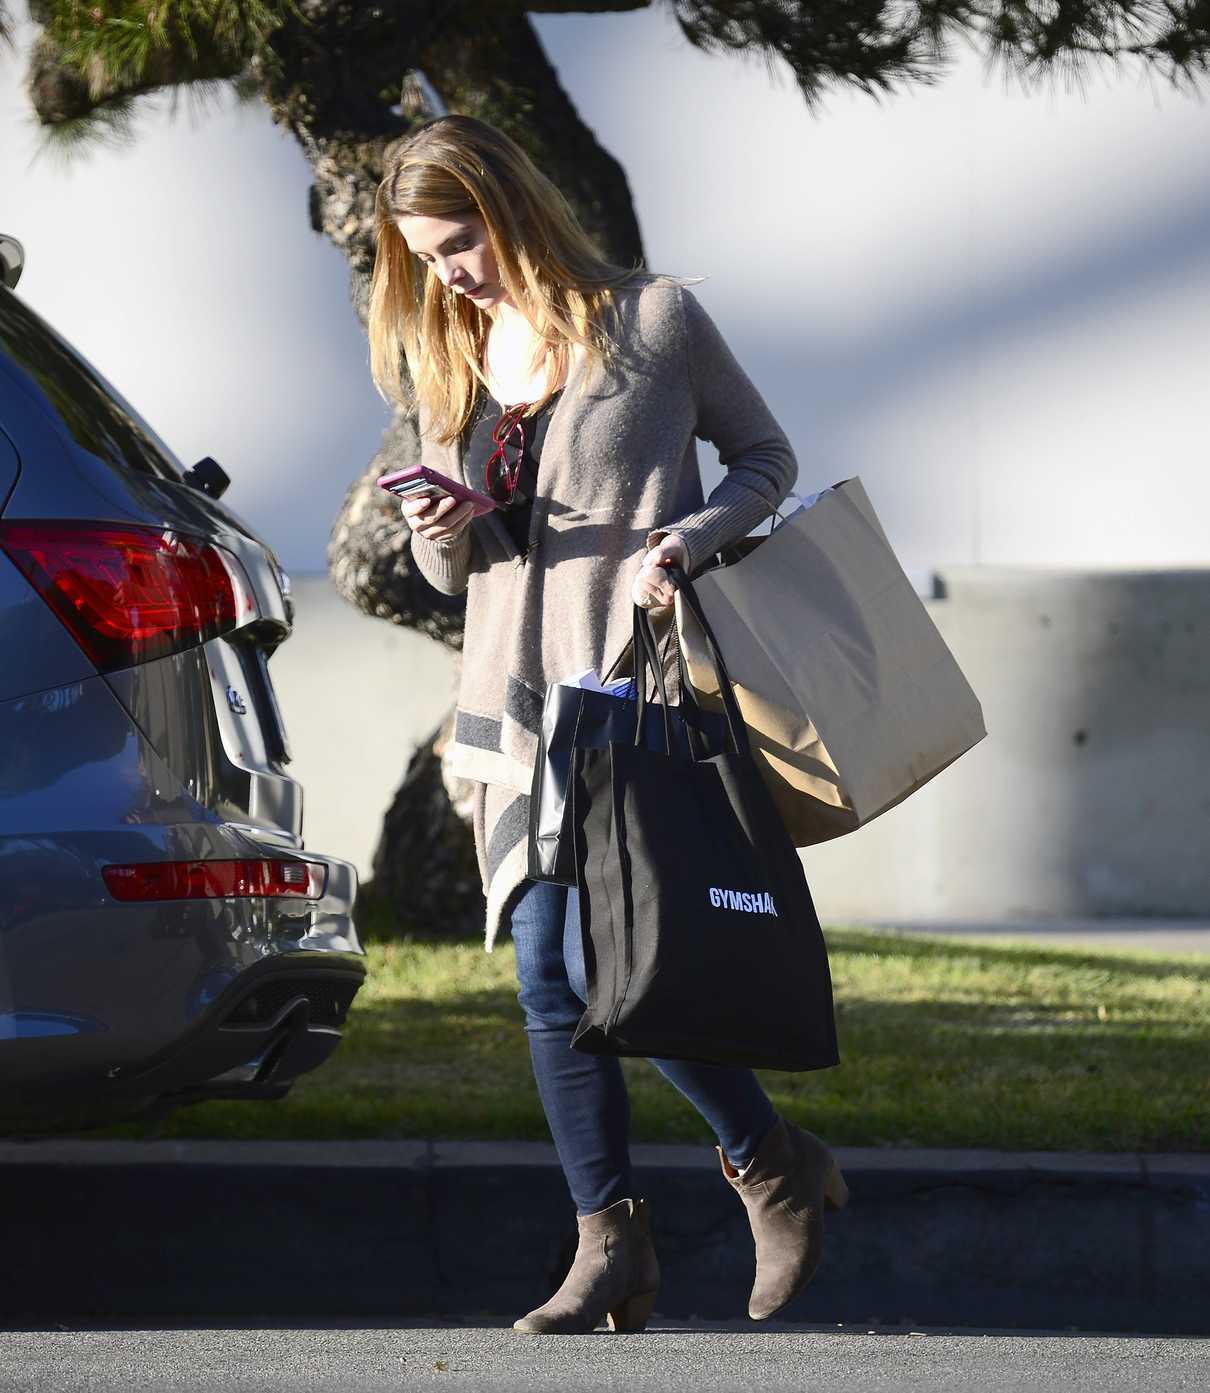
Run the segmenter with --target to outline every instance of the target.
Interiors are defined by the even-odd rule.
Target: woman
[[[527,879],[528,796],[546,685],[584,670],[628,672],[633,603],[652,608],[658,633],[667,634],[674,592],[663,568],[674,562],[690,572],[768,517],[794,484],[798,467],[789,442],[694,295],[681,280],[606,263],[560,193],[510,138],[474,118],[450,116],[426,122],[391,152],[376,198],[377,249],[369,311],[371,370],[380,393],[418,415],[422,462],[499,500],[497,511],[472,520],[469,502],[403,500],[415,566],[443,594],[468,593],[463,658],[454,734],[445,758],[474,787],[474,836],[487,903],[487,951],[503,925],[511,926],[522,1005],[537,1087],[576,1210],[580,1241],[571,1271],[552,1299],[514,1324],[528,1332],[587,1332],[608,1314],[611,1329],[643,1329],[660,1281],[645,1202],[636,1192],[628,1155],[629,1102],[619,1060],[568,1048],[586,996],[576,891]],[[654,1059],[655,1066],[695,1105],[718,1136],[721,1169],[747,1207],[756,1247],[756,1276],[748,1313],[762,1320],[781,1308],[812,1276],[820,1258],[824,1196],[843,1203],[845,1187],[826,1144],[778,1116],[751,1070]],[[714,441],[727,475],[704,502],[694,436]]]

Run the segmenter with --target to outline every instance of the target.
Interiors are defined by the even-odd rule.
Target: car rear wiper
[[[213,458],[208,456],[199,460],[184,473],[183,481],[213,498],[218,500],[230,484],[229,477]]]

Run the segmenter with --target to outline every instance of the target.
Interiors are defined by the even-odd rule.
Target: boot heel
[[[843,1208],[849,1197],[849,1189],[835,1160],[825,1182],[824,1194],[826,1203],[837,1209]]]
[[[617,1332],[636,1332],[644,1329],[653,1309],[657,1294],[655,1291],[632,1295],[608,1314],[607,1322],[610,1330]]]

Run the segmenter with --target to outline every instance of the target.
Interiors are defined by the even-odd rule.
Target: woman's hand
[[[473,504],[468,501],[459,503],[452,495],[446,494],[438,499],[431,496],[401,499],[400,504],[402,513],[412,531],[429,541],[440,543],[454,540],[468,526],[473,514]]]
[[[667,577],[665,567],[671,564],[688,571],[688,552],[686,544],[678,534],[669,533],[653,548],[646,553],[632,587],[633,602],[645,608],[667,607],[674,602],[675,588]]]

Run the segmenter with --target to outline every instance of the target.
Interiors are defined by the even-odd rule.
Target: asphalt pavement
[[[889,1390],[972,1391],[999,1393],[1063,1388],[1064,1393],[1202,1393],[1210,1384],[1210,1340],[1099,1335],[1047,1331],[1001,1332],[946,1328],[827,1327],[779,1323],[659,1321],[640,1335],[599,1332],[582,1336],[524,1336],[498,1324],[356,1323],[294,1325],[284,1322],[119,1328],[57,1327],[0,1333],[0,1389],[17,1393],[123,1393],[144,1388],[170,1393],[239,1389],[241,1393],[289,1393],[293,1390],[338,1390],[342,1393],[374,1393],[422,1387],[456,1387],[469,1390],[625,1390],[629,1393],[776,1393],[819,1389],[831,1393],[885,1393]]]

